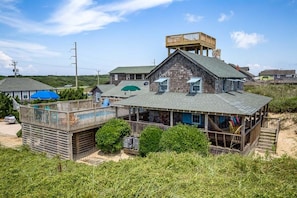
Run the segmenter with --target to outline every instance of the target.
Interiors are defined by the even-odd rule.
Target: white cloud
[[[185,20],[188,22],[193,23],[201,21],[204,17],[203,16],[199,16],[188,13],[185,15]]]
[[[48,50],[45,46],[39,44],[33,43],[23,42],[19,41],[5,40],[0,40],[0,48],[3,49],[7,49],[5,50],[7,54],[12,54],[16,57],[13,58],[22,57],[20,58],[31,57],[52,57],[59,56],[59,53],[52,51]]]
[[[0,51],[0,66],[6,68],[12,67],[9,65],[11,64],[13,59],[8,55],[6,54],[2,51]]]
[[[233,10],[232,12],[231,10],[229,15],[224,13],[221,13],[219,18],[218,19],[219,22],[223,22],[229,20],[233,17],[234,13]]]
[[[231,38],[235,43],[237,48],[244,48],[246,49],[256,45],[265,41],[265,40],[264,36],[256,33],[253,33],[249,34],[242,31],[231,32]]]
[[[172,3],[175,0],[127,0],[99,5],[93,0],[65,0],[57,10],[53,12],[50,18],[42,22],[31,21],[22,16],[17,12],[3,13],[0,16],[0,22],[25,32],[35,32],[44,34],[59,35],[66,35],[101,29],[111,23],[122,21],[126,15],[138,11]]]

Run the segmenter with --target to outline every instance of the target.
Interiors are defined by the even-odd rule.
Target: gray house
[[[122,67],[118,67],[108,73],[110,73],[110,84],[114,84],[117,85],[123,80],[145,80],[147,74],[148,74],[156,67],[154,66],[126,66]]]
[[[258,143],[259,135],[268,111],[268,104],[271,100],[271,98],[259,95],[243,92],[243,80],[245,76],[230,65],[219,59],[200,55],[181,50],[177,50],[170,55],[147,75],[147,79],[150,85],[150,92],[125,99],[113,104],[117,107],[123,107],[135,113],[130,114],[128,120],[132,128],[134,136],[138,136],[147,125],[155,125],[161,128],[166,129],[179,123],[182,123],[196,126],[207,135],[212,145],[213,152],[230,152],[248,153]]]
[[[32,95],[38,91],[43,90],[56,90],[56,88],[50,86],[35,80],[28,78],[14,78],[11,77],[0,80],[0,92],[9,94],[10,96],[15,98],[17,97],[21,100],[23,101],[30,100],[31,95]]]

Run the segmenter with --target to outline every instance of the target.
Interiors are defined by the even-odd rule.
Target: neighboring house
[[[165,129],[180,123],[195,125],[207,134],[212,146],[212,151],[217,152],[230,152],[248,153],[258,142],[260,131],[268,111],[268,104],[271,100],[271,98],[259,95],[243,92],[243,83],[244,75],[223,61],[216,58],[207,57],[181,50],[176,50],[153,70],[147,77],[150,84],[150,92],[131,97],[114,103],[117,108],[121,106],[135,113],[129,115],[129,123],[131,124],[134,136],[138,136],[147,125],[155,125]]]
[[[127,67],[118,67],[115,69],[109,72],[110,76],[110,84],[118,85],[122,80],[145,80],[146,75],[150,73],[152,69],[154,69],[155,66],[131,66]]]
[[[149,81],[145,80],[140,80],[136,81],[130,80],[123,80],[116,86],[101,94],[103,95],[100,95],[104,98],[115,99],[122,99],[137,95],[150,92],[149,91]],[[130,86],[130,85],[138,87],[141,90],[131,91],[122,91],[122,87],[123,88],[126,86]]]
[[[8,94],[14,98],[18,97],[20,100],[25,101],[30,100],[31,95],[32,95],[38,91],[43,90],[56,90],[56,88],[50,86],[35,80],[28,78],[16,78],[10,77],[2,80],[0,80],[0,92]]]
[[[294,70],[264,70],[259,73],[259,79],[262,80],[278,80],[291,78],[295,78],[296,76],[296,71]]]
[[[229,66],[230,65],[236,69],[244,75],[246,76],[245,79],[245,81],[254,81],[255,75],[251,74],[249,71],[249,67],[239,67],[238,65],[232,64],[230,62]]]
[[[98,85],[93,88],[90,92],[91,92],[94,100],[94,102],[100,102],[101,96],[102,94],[111,89],[115,87],[115,85],[113,84],[105,84],[101,85]]]

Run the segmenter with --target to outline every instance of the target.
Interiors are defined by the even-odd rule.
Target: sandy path
[[[5,122],[2,120],[0,120],[0,144],[6,147],[13,148],[17,147],[22,145],[22,138],[18,138],[16,135],[17,132],[21,129],[21,125],[19,124],[9,124]]]

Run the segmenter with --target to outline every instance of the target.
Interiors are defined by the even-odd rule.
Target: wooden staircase
[[[271,128],[261,128],[260,136],[259,137],[259,141],[257,146],[257,150],[261,152],[265,152],[274,153],[276,152],[277,140],[277,136],[278,134],[277,129]]]

